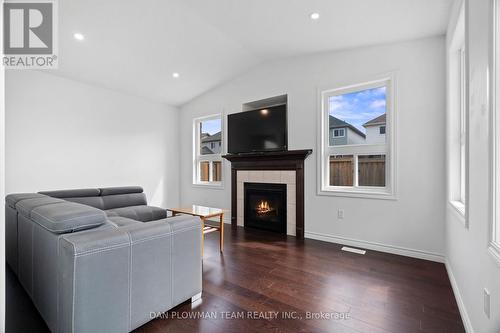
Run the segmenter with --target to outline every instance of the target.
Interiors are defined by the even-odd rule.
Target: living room
[[[45,1],[38,2],[4,1],[2,92],[0,155],[0,193],[6,197],[1,225],[0,286],[1,326],[5,332],[156,332],[500,332],[500,200],[499,163],[500,127],[496,109],[500,91],[496,83],[500,75],[500,0],[214,1]],[[16,22],[25,29],[15,33]]]

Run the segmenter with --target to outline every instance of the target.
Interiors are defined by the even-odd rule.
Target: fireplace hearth
[[[252,183],[244,183],[244,227],[256,228],[273,231],[280,233],[286,234],[287,216],[287,205],[286,201],[287,195],[287,191],[286,184]]]

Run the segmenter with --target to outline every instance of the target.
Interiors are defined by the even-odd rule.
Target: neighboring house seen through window
[[[344,137],[345,135],[345,129],[341,128],[343,129],[334,129],[334,133],[333,136],[336,137]]]
[[[385,79],[379,81],[322,92],[322,122],[323,126],[321,188],[321,192],[346,192],[373,195],[393,195],[391,176],[391,145],[386,136],[386,130],[392,134],[388,115],[391,111],[392,79]],[[341,128],[344,135],[338,135]]]
[[[206,185],[220,185],[222,180],[222,159],[221,155],[222,129],[222,119],[221,115],[217,115],[203,118],[195,119],[194,124],[194,134],[195,138],[194,153],[194,172],[193,179],[195,184]]]

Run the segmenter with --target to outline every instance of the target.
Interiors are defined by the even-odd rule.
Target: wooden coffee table
[[[173,216],[175,216],[178,214],[186,214],[200,217],[202,222],[202,254],[203,256],[204,235],[211,232],[215,231],[219,231],[220,235],[220,252],[223,252],[224,228],[224,214],[227,210],[222,209],[196,205],[192,205],[191,207],[184,207],[167,209],[167,211],[171,211]],[[219,217],[219,225],[210,225],[206,224],[207,219],[214,217]]]

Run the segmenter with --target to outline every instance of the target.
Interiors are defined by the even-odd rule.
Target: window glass
[[[206,161],[202,161],[199,163],[200,169],[200,180],[205,182],[209,181],[209,174],[210,162]]]
[[[215,161],[214,160],[212,169],[213,171],[213,181],[221,181],[222,177],[222,162],[220,161]]]
[[[195,133],[196,135],[195,151],[196,158],[194,166],[194,176],[193,174],[194,183],[202,185],[211,184],[220,185],[222,178],[222,159],[221,155],[222,151],[222,116],[212,116],[214,117],[207,118],[195,119],[194,124]]]
[[[354,155],[334,155],[330,157],[329,165],[330,173],[330,180],[329,182],[330,186],[353,186],[354,164]]]
[[[358,155],[358,182],[359,186],[366,186],[385,187],[386,183],[385,182],[386,166],[385,155]]]
[[[385,127],[383,134],[380,130],[380,126],[386,126],[386,86],[381,87],[352,92],[329,97],[328,103],[329,113],[330,146],[358,144],[378,144],[386,142],[385,133]],[[339,140],[336,130],[342,128],[348,133]]]
[[[220,143],[222,139],[221,131],[222,125],[221,118],[212,119],[206,120],[200,122],[200,155],[220,154]]]

